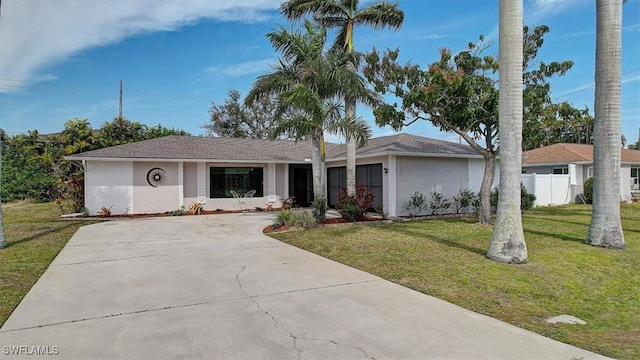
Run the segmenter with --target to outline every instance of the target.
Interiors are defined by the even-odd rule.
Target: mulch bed
[[[361,219],[356,222],[348,222],[342,218],[333,218],[327,219],[323,222],[316,225],[316,227],[321,226],[331,225],[346,224],[353,224],[367,222],[373,222],[384,221],[386,220],[378,217],[365,216],[365,217]],[[263,233],[267,234],[269,233],[284,232],[292,230],[289,226],[285,225],[276,229],[275,229],[270,225],[263,229]]]

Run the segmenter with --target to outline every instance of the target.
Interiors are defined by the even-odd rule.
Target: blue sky
[[[66,119],[87,118],[94,128],[118,115],[118,92],[120,79],[124,84],[123,115],[132,121],[186,130],[194,135],[207,134],[200,126],[208,122],[211,103],[221,104],[231,88],[246,94],[257,76],[268,72],[278,56],[265,38],[265,34],[281,25],[290,28],[290,24],[278,13],[278,0],[110,0],[3,0],[1,6],[0,29],[0,128],[13,135],[33,129],[46,133],[62,131]],[[498,0],[399,0],[400,6],[406,13],[404,26],[398,31],[355,28],[355,46],[358,51],[400,47],[400,60],[426,65],[438,58],[440,48],[446,47],[457,53],[482,33],[496,44],[488,52],[497,54]],[[525,23],[531,27],[542,24],[552,28],[538,57],[543,62],[571,60],[576,63],[566,76],[552,79],[552,97],[556,100],[566,100],[581,108],[593,108],[594,87],[595,0],[524,0]],[[622,131],[630,143],[638,141],[640,122],[640,0],[628,0],[623,9]],[[407,127],[404,132],[458,142],[458,136],[440,132],[423,121]],[[374,136],[391,135],[391,129],[375,127],[370,109],[359,107],[358,113],[373,124]],[[339,138],[329,137],[330,141],[339,142]]]

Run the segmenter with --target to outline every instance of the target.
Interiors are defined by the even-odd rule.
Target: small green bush
[[[453,197],[453,205],[456,214],[465,213],[469,213],[470,208],[475,206],[476,201],[479,201],[479,196],[469,189],[460,190],[457,195]]]
[[[324,222],[326,219],[326,215],[328,208],[328,203],[326,198],[320,197],[313,200],[312,205],[313,209],[312,213],[315,219],[319,222]]]
[[[407,213],[410,218],[412,218],[421,213],[427,206],[427,200],[424,195],[416,191],[412,194],[410,198],[403,206],[403,210]]]
[[[346,221],[350,222],[354,222],[363,216],[363,211],[358,205],[356,197],[346,197],[337,207],[340,214]]]
[[[583,194],[585,198],[586,203],[588,204],[592,204],[593,200],[593,177],[590,177],[584,181],[583,186]]]
[[[528,193],[524,185],[521,182],[521,210],[527,210],[532,208],[536,198],[535,194]],[[491,207],[497,207],[498,205],[499,191],[497,187],[492,190],[491,195]]]
[[[182,216],[184,215],[186,211],[184,206],[181,206],[179,209],[171,211],[167,211],[165,214],[169,216]]]
[[[312,213],[304,211],[293,211],[291,214],[290,222],[286,225],[296,227],[309,227],[313,226],[317,224],[317,220]]]
[[[381,215],[383,219],[387,219],[389,213],[385,211],[384,210],[383,206],[378,206],[375,208],[375,212],[380,215]]]
[[[285,210],[281,210],[273,221],[272,226],[273,229],[278,229],[285,225],[292,227],[309,227],[315,225],[317,222],[316,218],[311,213],[303,211]]]
[[[429,207],[433,215],[439,214],[445,211],[450,208],[452,204],[450,200],[446,198],[440,193],[435,191],[430,194],[431,199]]]

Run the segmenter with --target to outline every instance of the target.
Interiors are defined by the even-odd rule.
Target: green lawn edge
[[[59,208],[53,203],[37,203],[19,202],[3,204],[3,218],[7,243],[7,247],[0,250],[0,327],[4,324],[14,310],[79,228],[98,221],[74,220],[61,220]]]
[[[475,219],[465,218],[435,219],[384,224],[318,228],[305,231],[271,234],[276,239],[424,293],[560,341],[604,355],[622,359],[639,359],[640,354],[640,203],[621,204],[621,214],[627,248],[623,250],[611,250],[589,246],[584,243],[592,209],[590,205],[572,205],[536,208],[523,213],[523,223],[529,256],[528,264],[509,265],[493,262],[485,257],[493,227],[478,225]],[[549,324],[544,320],[560,314],[569,314],[587,321],[588,325]]]

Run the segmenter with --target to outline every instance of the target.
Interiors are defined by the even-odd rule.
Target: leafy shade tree
[[[570,104],[566,102],[555,104],[551,104],[545,107],[535,120],[528,123],[528,128],[523,131],[523,149],[527,150],[557,143],[566,143],[589,144],[593,143],[593,132],[594,120],[587,108],[581,110],[575,108]]]
[[[216,135],[222,137],[232,137],[262,139],[267,139],[271,138],[276,127],[275,118],[275,113],[277,105],[272,97],[264,97],[250,104],[245,104],[239,91],[234,89],[229,91],[227,98],[222,105],[217,105],[213,103],[209,111],[210,117],[210,122],[202,126],[211,135]]]
[[[304,23],[305,34],[300,31],[288,31],[282,27],[279,31],[268,33],[267,37],[275,49],[281,52],[282,56],[272,73],[261,76],[255,82],[246,99],[246,103],[250,104],[268,97],[276,97],[278,104],[275,118],[278,125],[272,138],[285,133],[297,139],[310,139],[312,144],[312,161],[314,198],[326,198],[326,176],[324,132],[344,135],[356,140],[360,144],[364,144],[371,135],[371,129],[365,121],[359,118],[342,116],[341,107],[335,100],[344,97],[347,92],[361,101],[372,106],[377,104],[379,100],[373,93],[368,90],[362,78],[344,66],[346,56],[343,52],[329,51],[325,53],[326,32],[324,28],[315,27],[308,21]]]
[[[315,21],[326,28],[338,28],[338,33],[333,46],[334,50],[341,49],[349,55],[354,54],[354,28],[359,25],[367,25],[376,29],[389,28],[398,30],[404,21],[404,12],[400,10],[397,3],[393,4],[385,1],[375,3],[359,9],[360,0],[290,0],[284,2],[281,6],[282,13],[290,20],[298,20],[307,15],[312,15]],[[347,178],[346,182],[348,194],[353,195],[356,189],[356,167],[355,162],[357,141],[347,136],[346,169]],[[355,118],[357,98],[357,94],[348,93],[344,93],[345,114],[347,118]],[[357,69],[357,63],[352,59],[356,57],[350,56],[345,65],[349,70],[355,73]]]
[[[123,117],[116,117],[111,122],[105,121],[101,126],[97,135],[97,140],[100,144],[100,147],[107,147],[129,143],[144,140],[146,139],[147,126],[137,122],[133,122]]]
[[[519,264],[527,262],[527,250],[524,237],[521,212],[521,188],[520,181],[522,157],[523,90],[523,35],[522,31],[523,7],[523,0],[499,0],[499,57],[500,61],[499,84],[499,120],[501,155],[500,178],[500,188],[496,219],[487,254],[488,258],[498,262]]]
[[[640,141],[639,141],[635,143],[633,143],[628,145],[628,149],[635,150],[640,150]]]
[[[622,1],[596,0],[596,50],[595,73],[595,99],[594,108],[595,116],[594,139],[594,162],[593,207],[592,216],[586,239],[587,244],[615,249],[625,249],[625,243],[620,216],[620,192],[621,132],[620,125],[621,103],[621,71]]]
[[[147,127],[147,130],[145,134],[145,139],[150,139],[167,136],[173,135],[188,136],[192,135],[186,131],[173,128],[168,128],[160,124],[155,126]]]
[[[402,99],[401,104],[385,104],[374,110],[377,125],[382,126],[389,125],[396,131],[419,120],[427,120],[442,131],[453,132],[461,137],[485,159],[485,166],[480,195],[479,222],[483,224],[491,224],[490,195],[494,177],[495,163],[498,152],[498,92],[495,75],[498,69],[498,63],[494,56],[482,54],[491,44],[485,43],[484,37],[480,35],[478,43],[469,43],[468,48],[454,56],[448,49],[440,49],[440,60],[429,65],[425,71],[418,65],[407,63],[401,66],[397,61],[399,50],[387,50],[381,57],[376,49],[367,55],[364,74],[378,92],[392,94]],[[544,90],[550,91],[547,81],[548,77],[558,74],[562,75],[571,64],[570,62],[545,64],[540,62],[538,68],[529,65],[534,59],[542,43],[541,38],[548,29],[544,25],[531,31],[526,27],[520,28],[526,45],[524,55],[524,68],[531,68],[523,73],[523,78],[536,79],[528,82],[523,80],[529,109],[544,108],[535,104],[543,104],[551,97]]]

